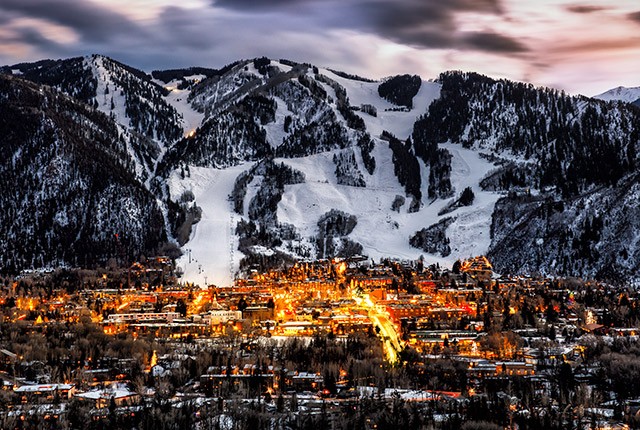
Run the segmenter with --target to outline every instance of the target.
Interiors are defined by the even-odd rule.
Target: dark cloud
[[[103,6],[107,1],[69,0],[0,0],[0,25],[9,27],[12,20],[25,17],[45,20],[72,31],[77,35],[78,42],[63,44],[56,38],[32,25],[28,25],[32,30],[16,29],[11,35],[11,42],[6,37],[1,42],[31,46],[31,55],[60,56],[100,53],[111,55],[140,67],[158,67],[162,61],[168,66],[175,63],[202,62],[202,54],[209,53],[209,62],[231,61],[239,57],[266,55],[282,52],[285,42],[281,37],[273,38],[274,33],[305,40],[308,46],[317,46],[321,40],[327,40],[331,30],[345,30],[364,35],[374,35],[398,43],[418,48],[457,49],[483,51],[504,54],[519,54],[526,50],[523,44],[504,35],[489,32],[468,34],[458,31],[456,14],[470,12],[501,16],[503,12],[502,0],[210,0],[213,7],[195,10],[178,7],[166,7],[155,20],[137,22],[124,11],[119,11]],[[307,61],[303,43],[289,39],[286,43],[287,49],[299,49],[301,60]],[[328,53],[325,61],[333,64]]]
[[[59,44],[45,37],[38,31],[32,28],[20,28],[22,29],[15,30],[13,35],[4,41],[22,43],[37,47],[42,50],[57,55],[65,52],[65,49]]]
[[[14,18],[15,17],[11,14],[1,10],[1,5],[0,8],[0,25],[5,25],[10,23]]]
[[[141,37],[143,32],[135,23],[124,16],[91,2],[70,0],[1,0],[0,5],[0,12],[16,14],[32,18],[43,19],[74,30],[86,41],[93,42],[101,42],[111,39],[115,33],[127,35],[131,37]]]
[[[372,7],[362,10],[364,14],[369,14],[372,25],[370,31],[381,36],[402,44],[406,44],[420,48],[451,48],[472,49],[493,52],[522,52],[527,49],[519,42],[511,39],[507,36],[494,33],[482,33],[465,35],[461,43],[457,30],[455,19],[456,14],[463,12],[472,12],[498,15],[502,15],[502,7],[500,1],[490,0],[471,1],[467,0],[453,0],[445,2],[438,0],[406,0],[398,2],[390,1],[371,2]],[[478,43],[484,40],[488,43],[485,45]]]
[[[3,34],[0,38],[0,53],[6,45],[26,45],[34,49],[40,53],[40,57],[28,59],[21,58],[20,60],[12,57],[8,58],[2,58],[4,55],[0,56],[3,61],[4,64],[14,64],[20,62],[38,60],[45,58],[66,58],[74,55],[68,48],[68,47],[48,38],[41,33],[38,29],[30,27],[21,27],[17,28],[13,28]]]
[[[391,7],[400,10],[410,8],[425,11],[434,11],[435,9],[448,10],[473,11],[489,11],[497,13],[503,10],[501,0],[450,0],[446,1],[426,0],[346,0],[339,1],[332,0],[213,0],[213,5],[224,8],[246,11],[271,9],[272,10],[280,10],[290,8],[297,8],[301,5],[326,5],[332,7],[336,7],[345,6],[350,7],[354,6],[363,10],[369,8],[380,8]]]
[[[449,5],[435,4],[428,1],[418,3],[414,2],[382,3],[361,12],[368,15],[376,30],[392,35],[396,34],[413,33],[426,29],[430,27],[437,28],[453,28],[453,18]]]
[[[237,0],[239,1],[231,0],[213,0],[213,4],[216,6],[228,9],[233,9],[243,11],[254,11],[258,10],[262,11],[267,10],[294,8],[298,8],[300,5],[313,3],[318,0]]]
[[[176,7],[168,7],[163,10],[158,19],[158,27],[154,32],[159,34],[164,32],[169,33],[174,45],[184,47],[188,50],[206,50],[213,43],[217,43],[211,32],[211,25],[205,21],[199,20],[197,15],[194,16],[193,12]],[[218,27],[219,32],[226,30]]]
[[[517,40],[510,38],[498,33],[488,32],[469,32],[463,34],[463,40],[470,48],[497,53],[522,53],[528,51],[528,48]]]
[[[341,1],[323,0],[215,0],[214,6],[249,13],[265,11],[288,14],[299,13],[301,7],[316,11],[312,18],[320,25],[330,28],[348,29],[377,35],[400,44],[404,44],[419,48],[436,48],[471,49],[483,51],[505,53],[516,53],[526,51],[526,47],[520,42],[505,35],[490,32],[467,35],[462,39],[457,35],[456,14],[466,12],[502,15],[504,9],[500,0],[345,0]],[[482,41],[488,42],[483,46]]]
[[[594,13],[610,9],[607,7],[602,6],[586,5],[570,5],[566,7],[567,11],[579,14],[587,14]]]
[[[635,12],[628,15],[629,19],[638,23],[640,23],[640,11],[636,12]]]

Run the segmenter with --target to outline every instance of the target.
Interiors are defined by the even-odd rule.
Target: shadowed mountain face
[[[155,198],[136,178],[132,160],[114,123],[108,117],[92,108],[55,91],[16,78],[0,76],[0,128],[2,157],[0,163],[0,200],[4,209],[0,215],[0,231],[5,245],[0,260],[7,270],[62,264],[83,265],[118,256],[131,256],[155,248],[164,238],[163,218]]]

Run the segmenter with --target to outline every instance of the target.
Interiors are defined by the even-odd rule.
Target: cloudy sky
[[[238,59],[260,56],[298,60],[377,78],[399,73],[418,73],[424,78],[436,77],[439,72],[452,69],[467,70],[564,89],[570,92],[593,95],[618,85],[640,86],[640,2],[634,0],[274,0],[0,0],[0,64],[100,53],[145,70],[195,65],[217,67]]]

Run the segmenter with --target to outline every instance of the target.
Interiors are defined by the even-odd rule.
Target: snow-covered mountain
[[[636,105],[640,104],[640,87],[627,87],[619,86],[603,93],[598,95],[594,96],[594,98],[605,101],[619,101],[636,104]]]
[[[157,251],[166,239],[162,214],[155,197],[136,177],[134,161],[127,150],[127,144],[112,119],[86,104],[81,103],[47,87],[43,87],[24,80],[0,74],[0,133],[1,139],[0,176],[0,235],[2,239],[0,266],[6,271],[62,265],[87,266],[113,258],[130,259],[142,253]]]
[[[200,125],[203,115],[193,109],[187,101],[188,91],[178,89],[176,82],[163,83],[155,81],[146,73],[101,55],[94,55],[63,60],[45,60],[40,62],[21,64],[4,69],[34,82],[50,86],[82,102],[86,103],[111,117],[115,121],[131,155],[136,164],[136,173],[141,180],[148,181],[154,173],[156,164],[167,147]]]
[[[148,196],[153,196],[163,234],[156,234],[156,248],[166,240],[183,248],[179,263],[189,281],[223,284],[230,282],[237,271],[283,264],[302,258],[326,258],[359,254],[374,258],[394,257],[450,264],[457,259],[489,252],[499,270],[584,275],[612,278],[638,275],[640,226],[635,220],[637,177],[638,110],[627,104],[610,104],[583,97],[572,97],[560,92],[468,73],[448,72],[429,82],[408,74],[376,81],[306,64],[264,58],[238,61],[218,70],[199,68],[154,72],[152,77],[101,55],[81,58],[10,66],[3,70],[67,94],[109,125],[128,171]],[[128,223],[140,222],[139,212],[115,210]],[[6,85],[27,85],[21,78],[11,77]],[[22,268],[40,263],[22,259],[15,267]],[[92,139],[95,145],[108,145],[101,140]],[[100,191],[102,199],[116,198]],[[154,248],[140,245],[140,253]],[[3,105],[10,112],[16,105]]]

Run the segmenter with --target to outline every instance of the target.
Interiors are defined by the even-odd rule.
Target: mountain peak
[[[593,98],[599,99],[605,101],[620,101],[624,102],[631,103],[637,102],[640,98],[640,86],[636,87],[629,87],[619,86],[617,87],[595,96]]]

